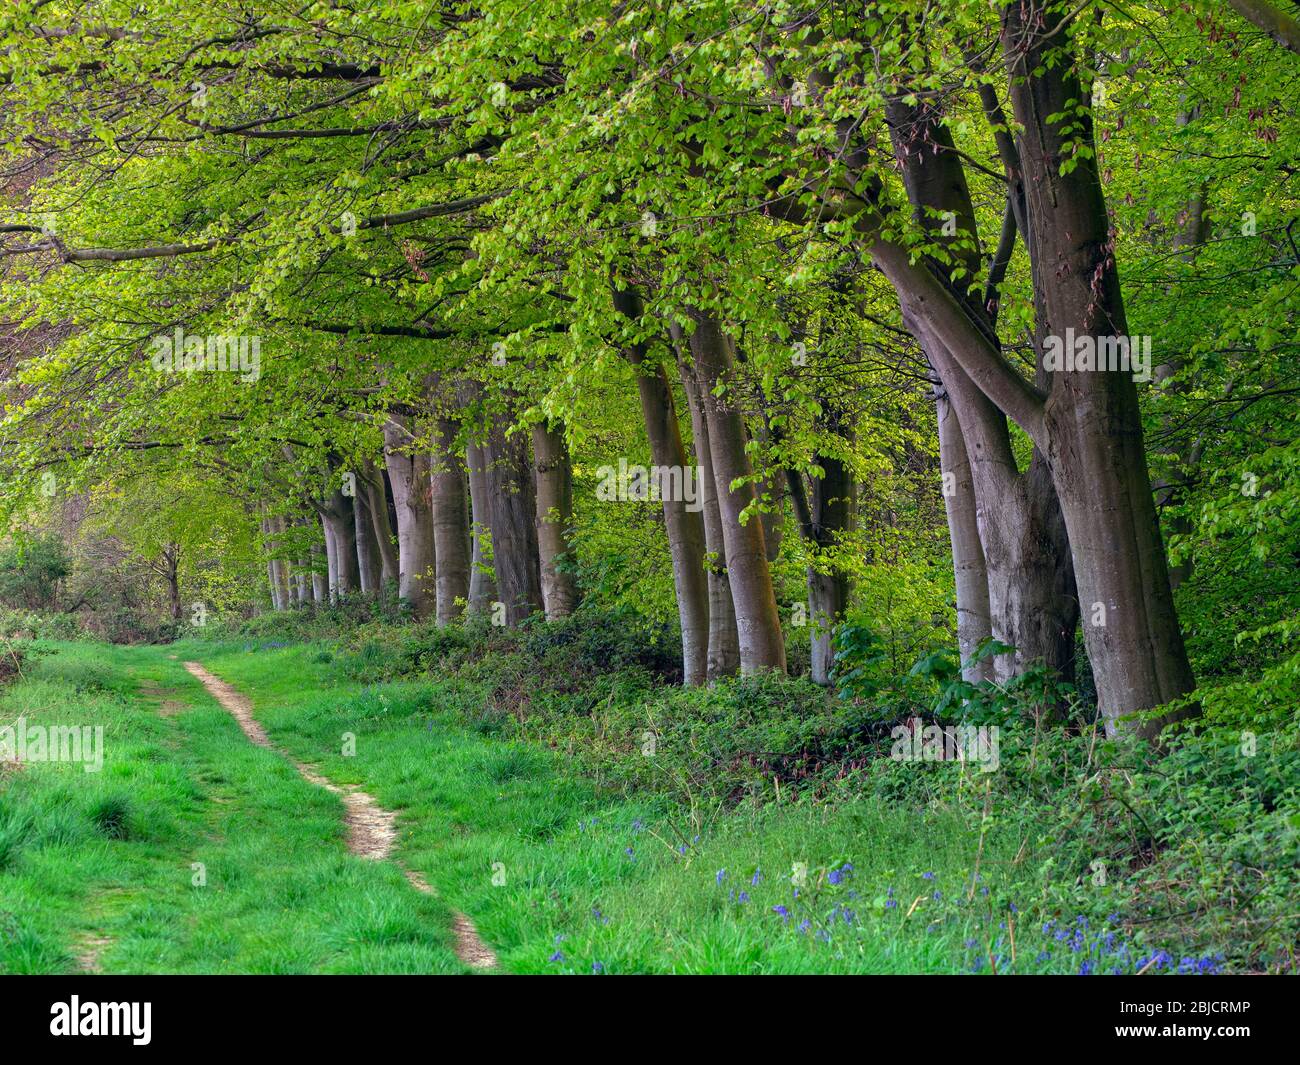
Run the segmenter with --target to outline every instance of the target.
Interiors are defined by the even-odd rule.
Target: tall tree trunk
[[[532,427],[533,458],[535,478],[536,534],[539,547],[541,585],[546,617],[553,620],[569,616],[577,606],[578,594],[575,576],[571,569],[573,554],[569,540],[572,524],[572,467],[563,427],[554,428],[539,422]]]
[[[470,594],[470,565],[468,517],[466,511],[466,485],[464,464],[456,447],[457,425],[451,418],[443,416],[435,421],[433,441],[434,447],[430,479],[433,538],[436,563],[436,620],[441,625],[449,624],[459,616],[458,600],[467,601]]]
[[[280,609],[289,610],[292,601],[291,588],[290,563],[282,558],[278,558],[277,579],[279,590]],[[276,545],[277,553],[284,550],[284,539],[283,535],[288,529],[288,522],[284,515],[274,517],[271,521],[272,528],[277,535]]]
[[[705,543],[705,565],[708,594],[708,644],[706,668],[708,681],[736,674],[740,663],[739,639],[734,605],[728,573],[720,507],[714,474],[707,419],[699,380],[695,369],[686,356],[687,342],[675,322],[671,330],[678,357],[679,371],[690,415],[698,476],[698,486]]]
[[[264,543],[269,555],[267,565],[273,609],[279,611],[287,609],[289,604],[287,570],[285,562],[274,555],[280,548],[278,534],[284,530],[284,522],[282,518],[272,516],[262,519],[261,526],[264,538]]]
[[[716,319],[706,313],[694,312],[695,329],[690,338],[690,346],[697,371],[707,424],[714,476],[717,486],[724,544],[739,637],[741,674],[747,675],[769,670],[785,671],[785,647],[764,541],[762,524],[756,516],[742,524],[741,514],[756,497],[746,450],[746,432],[740,409],[716,393],[730,384],[734,362],[729,342]]]
[[[355,494],[353,498],[354,533],[357,545],[359,581],[362,593],[368,596],[378,596],[382,586],[382,557],[373,513],[372,496],[369,485],[362,472],[355,480]]]
[[[677,498],[670,493],[660,493],[671,556],[682,641],[683,683],[688,686],[702,685],[708,680],[709,618],[709,580],[705,570],[705,536],[702,509],[702,484],[696,479],[694,499]],[[651,367],[645,361],[645,346],[638,343],[627,347],[628,360],[637,370],[638,391],[653,463],[661,469],[681,471],[681,483],[685,486],[689,462],[681,435],[671,386],[662,362]],[[614,290],[615,309],[634,322],[641,318],[642,306],[634,291]]]
[[[311,575],[312,601],[316,604],[324,604],[329,601],[331,584],[330,567],[327,551],[328,536],[322,518],[322,530],[325,537],[325,542],[318,544],[313,544],[310,549],[312,565]]]
[[[510,421],[504,414],[496,413],[484,446],[489,523],[498,596],[504,606],[507,625],[514,626],[544,607],[541,586],[540,560],[535,522],[535,501],[528,438],[520,432],[508,433]]]
[[[472,543],[468,601],[468,614],[487,614],[497,595],[494,572],[486,542],[490,537],[490,521],[488,503],[487,455],[482,443],[470,442],[466,449],[466,462],[471,501],[471,525]]]
[[[170,614],[173,621],[180,621],[183,616],[179,578],[180,550],[179,546],[171,543],[164,552],[165,578],[167,582]]]
[[[267,552],[266,569],[271,602],[273,610],[280,610],[281,606],[278,600],[278,585],[275,561],[269,554],[272,548],[272,544],[270,532],[270,519],[264,516],[259,521],[259,527],[262,537],[263,550]]]
[[[833,630],[842,621],[852,587],[848,574],[827,556],[838,540],[852,529],[856,502],[856,485],[848,464],[838,455],[816,454],[813,461],[823,472],[821,478],[811,478],[811,491],[806,490],[802,475],[795,471],[787,471],[787,480],[801,534],[811,547],[812,561],[807,571],[807,582],[811,653],[810,678],[818,685],[829,686],[833,657]],[[843,412],[830,405],[825,416],[827,429],[848,441],[852,436],[851,426]]]
[[[384,458],[393,492],[397,522],[399,594],[409,605],[415,617],[424,619],[435,610],[434,542],[433,537],[429,454],[412,414],[393,411],[387,415],[383,429],[385,443]]]
[[[1136,385],[1130,371],[1064,370],[1054,373],[1043,413],[1043,434],[1073,552],[1085,635],[1101,710],[1111,732],[1125,715],[1165,704],[1190,692],[1195,685],[1174,606],[1166,560],[1148,474]],[[1019,145],[1034,241],[1033,278],[1045,309],[1044,334],[1054,336],[1126,337],[1128,332],[1110,225],[1094,155],[1082,158],[1074,147],[1080,139],[1095,153],[1090,115],[1079,117],[1082,128],[1065,128],[1068,121],[1048,122],[1045,116],[1064,113],[1084,90],[1069,59],[1049,63],[1049,53],[1062,47],[1061,12],[1045,0],[1029,0],[1003,9],[1003,46],[1010,75],[1010,99],[1020,127]],[[1155,720],[1139,729],[1147,736],[1157,732],[1164,722]],[[1061,161],[1072,157],[1077,166],[1062,174]]]
[[[322,514],[327,530],[332,555],[331,580],[331,596],[336,599],[357,591],[360,585],[353,500],[339,489],[334,489],[325,504]]]
[[[991,636],[1015,649],[993,660],[993,677],[1003,683],[1039,662],[1068,682],[1074,675],[1074,633],[1078,615],[1071,556],[1058,500],[1042,450],[1035,448],[1026,471],[1018,470],[1006,418],[974,384],[943,340],[904,303],[904,320],[942,381],[943,396],[952,407],[941,426],[941,463],[945,438],[960,473],[957,452],[965,453],[985,573]],[[906,185],[918,219],[936,239],[943,239],[942,219],[953,219],[958,231],[976,235],[976,220],[963,169],[941,111],[930,103],[907,103],[897,98],[889,103],[888,113]],[[968,272],[952,286],[969,322],[992,345],[998,344],[991,309],[971,285],[981,266],[978,242],[953,251]],[[975,560],[974,545],[953,543],[954,562]],[[966,578],[978,609],[980,593],[971,573]],[[961,476],[955,478],[958,495],[945,504],[962,502]],[[980,667],[965,670],[974,676],[985,671]],[[958,530],[969,535],[968,520]],[[1003,245],[998,255],[1010,254]],[[968,519],[968,512],[953,515]]]
[[[386,483],[383,472],[372,459],[366,459],[363,463],[358,491],[364,491],[369,515],[373,526],[374,536],[379,552],[381,586],[398,585],[400,569],[389,512]]]
[[[321,515],[321,543],[312,545],[312,602],[324,604],[330,602],[330,593],[334,586],[334,556],[329,543],[329,529],[325,527],[325,518]]]
[[[974,663],[972,659],[981,642],[992,636],[992,627],[988,576],[978,523],[976,498],[962,429],[945,388],[939,383],[935,388],[941,473],[945,509],[953,558],[956,597],[957,633],[963,678],[972,684],[993,679],[993,662],[988,659]]]
[[[293,575],[293,601],[295,606],[301,606],[311,601],[310,578],[310,562],[306,559],[301,558],[294,562]]]

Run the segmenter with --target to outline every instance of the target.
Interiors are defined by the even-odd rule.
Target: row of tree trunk
[[[1040,356],[1033,381],[1002,357],[996,327],[997,289],[1018,234],[1031,263],[1039,355],[1049,336],[1128,336],[1113,241],[1095,157],[1073,154],[1079,134],[1041,116],[1066,114],[1086,94],[1071,63],[1052,59],[1064,15],[1041,0],[1026,0],[1003,9],[1003,45],[1014,123],[1008,123],[990,86],[981,94],[1007,175],[1007,211],[983,293],[970,286],[983,271],[977,239],[952,242],[942,264],[886,237],[881,204],[849,195],[819,209],[821,218],[850,209],[860,245],[897,294],[901,317],[932,367],[946,510],[956,578],[958,637],[968,679],[1005,681],[1037,662],[1069,679],[1080,620],[1103,717],[1113,731],[1133,712],[1163,705],[1191,691],[1193,680],[1176,615],[1147,466],[1135,385],[1129,373],[1047,370]],[[384,426],[384,458],[394,506],[397,558],[386,556],[384,480],[362,469],[353,495],[337,490],[317,505],[324,531],[330,596],[375,589],[396,570],[399,590],[418,615],[451,621],[463,601],[514,625],[537,610],[561,618],[576,604],[568,538],[572,507],[572,473],[562,425],[537,424],[529,436],[514,430],[509,406],[489,412],[476,433],[437,413],[438,382],[429,380],[425,411],[393,410]],[[685,683],[786,669],[786,650],[771,572],[780,525],[766,510],[777,486],[756,483],[745,413],[738,404],[736,341],[716,312],[690,309],[689,331],[668,322],[663,357],[638,342],[628,345],[654,465],[699,488],[697,498],[661,491],[680,619]],[[885,108],[895,158],[917,219],[937,242],[951,232],[977,236],[976,217],[964,170],[940,104],[903,82]],[[830,631],[846,609],[850,588],[831,551],[854,519],[854,480],[840,455],[813,455],[820,477],[788,471],[786,488],[811,560],[806,579],[815,681],[827,683],[831,660]],[[847,124],[843,154],[852,189],[876,187],[856,123]],[[673,362],[689,411],[694,455],[687,455],[668,369]],[[634,323],[644,319],[640,294],[616,283],[613,309]],[[291,581],[273,562],[270,575],[276,605],[292,602]],[[1012,420],[1030,437],[1034,451],[1022,469],[1009,432]],[[847,440],[848,424],[828,402],[823,431]],[[1010,648],[990,661],[973,660],[978,645],[991,638]],[[793,200],[769,213],[807,223],[808,208]],[[1138,730],[1153,735],[1164,722],[1148,720]],[[697,478],[683,476],[693,457]]]
[[[322,542],[296,561],[285,561],[288,518],[264,515],[262,522],[273,608],[279,611],[308,603],[334,602],[355,592],[371,597],[392,586],[417,618],[434,617],[440,625],[455,621],[465,612],[490,614],[496,624],[515,625],[537,611],[554,620],[573,613],[579,597],[572,557],[572,466],[562,424],[537,424],[530,434],[513,430],[508,412],[489,413],[485,427],[469,425],[438,409],[439,404],[466,399],[463,388],[443,395],[437,378],[426,379],[422,408],[398,407],[388,412],[383,425],[383,468],[369,458],[356,470],[345,471],[332,462],[330,493],[306,501],[319,517]]]
[[[944,492],[956,580],[958,636],[967,679],[1005,681],[1039,662],[1066,680],[1073,678],[1075,637],[1080,622],[1103,717],[1110,732],[1127,727],[1154,736],[1169,717],[1133,724],[1134,713],[1179,700],[1195,687],[1177,618],[1149,476],[1135,384],[1129,373],[1047,370],[1041,357],[1048,336],[1128,336],[1112,234],[1094,154],[1073,153],[1080,134],[1057,119],[1087,94],[1071,62],[1049,54],[1060,47],[1063,12],[1040,0],[1003,9],[1002,41],[1015,123],[1007,122],[991,84],[980,90],[1008,179],[1007,210],[982,294],[970,282],[983,273],[975,214],[962,163],[940,104],[904,83],[885,108],[897,162],[916,217],[936,241],[956,231],[945,262],[917,258],[911,249],[885,238],[881,204],[849,195],[820,207],[819,219],[851,210],[862,248],[896,291],[903,320],[933,368]],[[686,683],[699,683],[730,671],[785,670],[785,650],[769,566],[775,524],[756,512],[756,490],[744,417],[735,401],[735,341],[715,315],[697,308],[688,334],[670,322],[704,492],[700,511],[663,499],[677,591]],[[809,482],[792,470],[787,477],[799,527],[811,549],[807,602],[814,627],[813,676],[825,683],[831,655],[828,631],[848,601],[847,581],[820,560],[852,521],[853,478],[833,456],[816,456],[824,475]],[[1037,364],[1032,382],[1002,357],[996,329],[997,291],[1019,234],[1032,266]],[[687,462],[665,369],[641,344],[630,344],[626,356],[636,368],[643,416],[655,465],[680,468]],[[876,188],[857,123],[845,123],[843,151],[848,188]],[[638,322],[644,310],[637,292],[615,286],[614,309]],[[802,202],[767,205],[767,213],[804,224],[815,219]],[[1023,469],[1014,455],[1009,423],[1015,421],[1035,445]],[[978,661],[976,649],[990,638],[1012,650]],[[1091,123],[1084,115],[1081,136],[1092,147]]]

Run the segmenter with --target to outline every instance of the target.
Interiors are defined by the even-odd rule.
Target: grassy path
[[[396,867],[355,858],[346,850],[340,800],[303,779],[278,755],[247,743],[234,720],[185,671],[158,649],[68,646],[31,670],[31,679],[5,694],[2,716],[6,723],[23,713],[30,723],[105,724],[105,766],[91,775],[78,766],[33,763],[7,775],[0,801],[0,971],[53,972],[86,969],[107,972],[456,972],[464,969],[454,954],[449,911],[440,900],[414,894]]]
[[[69,644],[41,661],[0,699],[0,720],[105,724],[105,765],[100,774],[58,764],[29,764],[0,782],[0,971],[207,972],[469,972],[456,953],[455,912],[465,912],[509,972],[860,972],[959,971],[970,962],[961,945],[997,927],[999,914],[937,903],[967,883],[979,840],[959,820],[864,804],[794,805],[717,816],[599,793],[552,752],[505,740],[478,725],[481,692],[433,679],[368,686],[349,680],[320,648],[197,645],[162,649]],[[345,797],[361,791],[397,817],[394,857],[435,891],[413,892],[397,863],[365,860],[349,852]],[[248,742],[237,723],[183,667],[193,660],[247,696],[273,750]],[[299,775],[295,761],[341,790],[335,794]],[[982,869],[997,867],[998,845],[985,841]]]
[[[373,798],[355,786],[341,788],[319,774],[313,767],[293,760],[294,767],[304,779],[340,797],[345,807],[344,817],[348,850],[359,857],[375,860],[386,860],[392,857],[396,816],[378,805]],[[200,681],[212,697],[233,715],[250,741],[269,750],[276,750],[254,715],[250,701],[235,689],[210,673],[197,663],[185,662],[185,670]],[[454,913],[453,920],[457,956],[471,968],[489,969],[496,966],[495,954],[482,941],[472,923],[464,914]],[[403,874],[416,890],[428,894],[433,890],[422,875],[402,867]]]

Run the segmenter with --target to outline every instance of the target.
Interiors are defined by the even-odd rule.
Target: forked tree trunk
[[[1147,466],[1136,386],[1131,371],[1075,370],[1054,373],[1043,413],[1043,434],[1073,552],[1085,636],[1101,709],[1109,731],[1116,731],[1121,717],[1186,696],[1195,685],[1175,609]],[[1044,334],[1126,338],[1128,332],[1110,225],[1094,155],[1084,158],[1073,148],[1080,139],[1095,152],[1090,117],[1086,112],[1067,130],[1068,119],[1050,123],[1043,117],[1066,112],[1083,90],[1070,61],[1048,63],[1049,53],[1062,47],[1061,11],[1044,0],[1027,0],[1003,9],[1003,47],[1011,76],[1010,95],[1016,120],[1023,126],[1018,139],[1034,242],[1033,277],[1045,309]],[[1146,722],[1138,731],[1152,736],[1165,722]],[[1078,164],[1063,175],[1062,159]]]
[[[739,670],[740,656],[735,610],[727,568],[721,514],[714,476],[708,426],[700,385],[694,366],[688,362],[685,352],[686,342],[675,323],[671,330],[678,353],[679,371],[690,414],[705,542],[705,564],[708,600],[708,624],[707,677],[709,681],[735,674]]]
[[[436,617],[438,624],[444,625],[456,620],[462,608],[457,604],[468,600],[470,593],[469,525],[466,509],[466,485],[464,464],[456,447],[457,425],[449,417],[440,417],[435,421],[433,441],[434,447],[430,478],[434,553],[437,565],[436,580]]]
[[[675,590],[682,638],[683,683],[688,686],[702,685],[708,680],[709,614],[708,577],[705,570],[705,536],[702,512],[702,486],[698,478],[692,478],[696,498],[675,498],[661,491],[661,501],[672,560]],[[638,391],[653,463],[661,469],[682,471],[680,483],[684,485],[690,464],[681,435],[671,386],[663,365],[647,366],[644,345],[634,344],[627,348],[628,361],[637,369]],[[638,321],[643,311],[639,300],[631,290],[614,290],[615,309],[631,320]]]
[[[573,553],[569,538],[572,528],[572,507],[573,485],[571,462],[563,427],[554,428],[540,423],[532,426],[533,459],[536,514],[536,534],[539,547],[541,584],[546,617],[552,620],[570,616],[579,602],[576,578],[572,569]]]
[[[941,464],[943,446],[966,455],[985,574],[991,636],[1015,649],[993,660],[993,678],[1004,683],[1039,662],[1067,682],[1074,678],[1074,633],[1078,616],[1069,546],[1054,487],[1041,450],[1035,448],[1025,472],[1018,469],[1005,416],[973,383],[948,346],[904,301],[904,320],[942,380],[943,397],[952,407],[941,427]],[[963,169],[941,111],[930,104],[893,101],[889,108],[896,149],[918,220],[935,239],[943,239],[942,219],[953,219],[959,232],[976,233],[976,220]],[[981,267],[977,243],[953,250],[968,273],[952,285],[972,329],[980,331],[990,345],[997,343],[993,317],[971,284]],[[969,534],[969,511],[953,513],[964,536]],[[963,544],[959,554],[967,561],[974,557],[974,544]],[[957,476],[957,495],[944,503],[966,502]],[[968,591],[979,607],[978,587]],[[975,676],[985,672],[982,666],[965,672]],[[954,563],[959,557],[958,543],[954,542]]]
[[[690,338],[708,428],[714,478],[717,485],[724,544],[739,637],[741,674],[748,675],[770,670],[786,670],[784,641],[763,538],[762,524],[755,513],[742,524],[741,515],[754,500],[755,487],[748,479],[753,475],[745,448],[746,434],[741,412],[732,402],[716,394],[720,385],[724,390],[730,383],[734,364],[731,347],[717,320],[706,313],[694,313],[695,329]]]
[[[504,415],[496,414],[485,444],[488,513],[498,598],[504,606],[506,623],[513,627],[534,613],[544,609],[541,586],[540,560],[535,523],[535,503],[532,468],[527,437],[520,432],[508,433],[510,422]]]
[[[391,411],[383,424],[385,462],[393,492],[397,522],[398,560],[399,571],[398,594],[408,603],[415,617],[424,619],[433,612],[435,605],[434,551],[430,491],[430,458],[412,415]]]

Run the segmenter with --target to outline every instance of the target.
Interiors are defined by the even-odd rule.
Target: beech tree
[[[6,150],[0,256],[9,340],[0,457],[10,515],[164,465],[224,478],[263,549],[256,609],[316,609],[397,594],[416,619],[447,626],[477,616],[513,626],[612,603],[679,630],[684,684],[775,671],[834,681],[837,630],[851,617],[890,634],[896,657],[940,643],[959,655],[967,681],[1006,687],[1036,667],[1091,694],[1108,728],[1150,735],[1214,702],[1229,653],[1196,648],[1223,618],[1222,573],[1267,600],[1230,528],[1258,527],[1271,564],[1286,556],[1293,436],[1270,428],[1294,390],[1296,228],[1295,22],[1278,4],[1182,5],[886,0],[848,8],[777,3],[746,11],[712,0],[662,10],[489,3],[453,14],[395,0],[354,8],[317,4],[291,19],[267,3],[232,11],[162,0],[143,23],[119,0],[66,5],[17,0],[0,19],[0,125]],[[600,469],[647,468],[634,492],[603,498]],[[1285,644],[1283,609],[1269,607],[1251,637]]]

